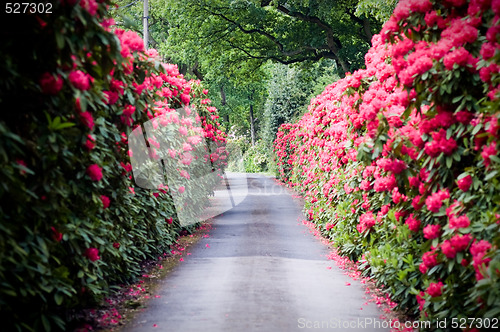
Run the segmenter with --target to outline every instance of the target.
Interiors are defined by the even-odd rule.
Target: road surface
[[[232,174],[230,178],[231,194],[239,204],[216,218],[209,238],[204,238],[189,250],[193,254],[187,257],[162,281],[157,294],[162,297],[150,299],[145,310],[138,315],[123,331],[172,331],[179,332],[202,331],[206,332],[287,331],[388,331],[377,326],[382,326],[381,311],[373,302],[368,303],[363,285],[347,276],[331,261],[327,260],[328,248],[314,237],[300,221],[304,218],[300,201],[291,197],[294,193],[283,186],[279,186],[272,177],[252,174]]]

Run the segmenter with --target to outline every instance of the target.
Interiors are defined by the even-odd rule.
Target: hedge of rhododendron
[[[167,251],[181,230],[168,186],[162,186],[154,190],[146,190],[136,186],[133,180],[127,141],[128,134],[137,126],[163,114],[172,114],[186,107],[197,112],[196,121],[187,120],[179,113],[177,126],[182,126],[182,133],[193,146],[206,139],[218,148],[210,155],[216,170],[224,165],[222,146],[226,138],[218,128],[216,109],[212,107],[200,82],[185,80],[175,65],[161,63],[156,50],[145,50],[141,38],[134,32],[111,29],[113,21],[105,16],[110,4],[107,0],[68,1],[54,1],[52,14],[19,14],[11,16],[15,29],[4,31],[0,50],[0,103],[2,110],[0,121],[0,201],[0,311],[3,330],[27,329],[47,330],[51,327],[69,330],[64,326],[69,308],[77,309],[101,300],[110,290],[110,286],[131,281],[139,275],[141,262]],[[177,155],[186,154],[191,146],[184,145]],[[183,177],[189,177],[188,170],[183,170]],[[204,197],[196,197],[198,204]],[[189,194],[190,187],[182,190]]]
[[[382,283],[403,308],[425,320],[450,319],[454,317],[480,318],[500,316],[500,179],[499,175],[500,61],[500,0],[447,0],[443,1],[412,0],[400,2],[381,32],[372,39],[373,46],[366,55],[366,67],[327,87],[323,93],[312,100],[308,112],[297,123],[283,125],[274,144],[281,179],[305,193],[307,213],[322,231],[333,240],[343,254],[360,263],[366,273]]]

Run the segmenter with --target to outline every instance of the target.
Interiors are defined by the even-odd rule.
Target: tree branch
[[[363,33],[360,31],[357,33],[359,37],[370,45],[371,44],[371,40],[373,36],[371,32],[371,28],[369,20],[366,18],[362,19],[355,15],[354,11],[350,10],[346,10],[346,13],[349,15],[350,19],[357,23],[361,26],[363,27]]]
[[[331,26],[316,16],[307,15],[302,13],[290,10],[284,6],[278,3],[277,10],[291,17],[294,17],[303,21],[309,22],[314,24],[321,28],[326,34],[327,44],[330,51],[336,56],[336,60],[341,66],[344,72],[349,72],[349,66],[347,62],[338,55],[339,51],[342,47],[340,40],[336,36]]]
[[[202,8],[206,11],[211,14],[215,16],[221,17],[221,18],[237,27],[239,30],[246,34],[251,34],[256,33],[261,35],[265,37],[277,45],[280,51],[283,51],[284,47],[283,46],[278,40],[276,37],[267,32],[260,29],[252,28],[253,29],[248,29],[244,28],[241,24],[229,18],[223,14],[210,11],[204,8]]]

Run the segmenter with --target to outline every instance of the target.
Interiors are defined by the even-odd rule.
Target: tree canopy
[[[278,125],[305,111],[308,100],[337,78],[335,72],[342,76],[364,66],[364,56],[370,45],[372,34],[379,30],[387,12],[391,12],[396,0],[389,0],[383,4],[377,4],[370,0],[290,0],[237,0],[233,1],[211,0],[149,0],[149,22],[150,45],[158,50],[165,61],[178,64],[180,72],[190,78],[201,79],[211,92],[213,103],[220,111],[224,128],[247,136],[252,143],[263,137],[268,143],[273,140]],[[114,13],[118,26],[142,33],[143,1],[118,0]]]
[[[363,57],[370,45],[372,33],[378,30],[380,23],[364,14],[357,16],[358,0],[329,1],[313,0],[280,1],[258,0],[247,1],[239,0],[230,2],[217,0],[174,0],[169,2],[171,24],[167,45],[172,51],[183,52],[192,49],[194,54],[205,54],[211,57],[215,54],[226,54],[230,59],[229,64],[248,62],[262,64],[270,60],[284,64],[289,64],[308,61],[317,61],[324,58],[334,60],[342,74],[360,68],[363,64]]]

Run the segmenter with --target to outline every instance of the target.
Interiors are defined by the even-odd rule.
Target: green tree
[[[168,2],[163,0],[149,0],[148,24],[149,35],[148,42],[148,47],[157,49],[167,42],[168,32],[171,27],[169,22],[167,13],[168,7]],[[143,6],[143,0],[115,0],[116,6],[110,9],[110,15],[112,15],[115,20],[118,27],[134,31],[143,37],[143,19],[144,15]]]
[[[379,21],[383,23],[387,21],[392,14],[399,0],[388,0],[384,1],[376,0],[360,0],[357,7],[356,15],[360,16],[363,15],[373,17]]]
[[[264,113],[263,138],[268,146],[272,145],[278,129],[281,124],[291,122],[293,118],[301,113],[305,107],[306,103],[307,91],[304,86],[304,81],[300,81],[300,69],[280,64],[275,64],[270,66],[270,77],[267,83],[268,97],[265,104]]]
[[[259,1],[255,0],[247,1],[240,0],[228,2],[217,0],[171,0],[169,12],[171,24],[166,46],[170,52],[180,54],[184,52],[185,60],[189,58],[188,52],[212,59],[222,56],[226,59],[226,71],[231,67],[239,68],[244,61],[259,66],[270,60],[286,64],[308,61],[317,61],[323,58],[334,60],[341,74],[363,67],[363,58],[370,44],[373,31],[378,30],[380,23],[363,15],[356,16],[358,0],[328,1]]]
[[[264,108],[262,131],[262,136],[265,141],[267,147],[271,147],[279,127],[283,123],[293,122],[306,111],[310,100],[324,90],[325,86],[339,79],[339,77],[336,73],[336,67],[332,60],[324,59],[310,66],[303,66],[276,64],[270,64],[266,68],[269,73],[269,78],[266,83],[267,93],[267,97]]]

